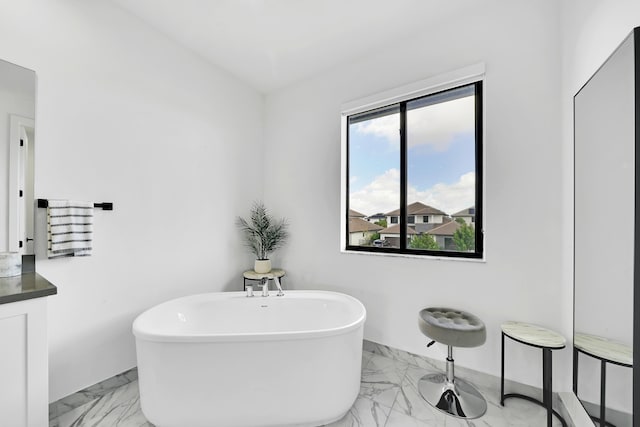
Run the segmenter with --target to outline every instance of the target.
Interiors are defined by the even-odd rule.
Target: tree
[[[434,237],[428,234],[422,234],[417,236],[416,236],[411,239],[409,247],[413,249],[422,249],[437,250],[441,249],[435,240]]]
[[[474,227],[468,224],[464,223],[455,232],[453,236],[454,243],[459,251],[464,252],[471,251],[475,250],[475,232]]]
[[[387,223],[386,219],[382,219],[376,222],[374,223],[382,227],[387,228]]]
[[[380,239],[380,233],[376,232],[374,232],[369,238],[367,242],[367,245],[372,246],[374,241]]]

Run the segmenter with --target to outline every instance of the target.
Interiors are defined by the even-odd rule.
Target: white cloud
[[[439,183],[428,189],[422,190],[409,186],[408,191],[408,198],[409,204],[418,201],[443,211],[449,215],[474,205],[475,195],[475,172],[470,172],[461,176],[457,182],[451,184]],[[369,184],[362,189],[350,194],[350,208],[368,215],[380,212],[388,212],[399,208],[400,172],[396,169],[390,169],[383,174],[377,177]]]
[[[446,150],[456,135],[472,133],[475,129],[475,99],[472,95],[450,101],[408,111],[407,116],[407,142],[409,147],[426,144],[438,151]]]
[[[390,169],[377,177],[369,184],[360,190],[351,193],[349,202],[350,208],[356,210],[365,214],[370,215],[380,212],[387,212],[399,208],[399,190],[400,174],[398,169]]]
[[[356,132],[363,134],[368,134],[387,139],[390,144],[395,147],[399,147],[399,114],[398,113],[358,123],[354,127]]]
[[[450,184],[439,183],[430,188],[423,191],[419,191],[413,187],[409,188],[408,200],[409,204],[418,201],[443,211],[450,215],[475,205],[475,172],[468,172],[460,177],[457,182]]]
[[[408,130],[407,141],[409,147],[420,145],[429,145],[438,152],[446,150],[456,135],[472,133],[475,131],[475,97],[468,96],[453,100],[411,110],[407,114],[407,126]],[[386,138],[394,147],[399,141],[399,113],[355,124],[356,132]]]

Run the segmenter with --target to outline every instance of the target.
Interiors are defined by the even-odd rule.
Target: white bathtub
[[[358,395],[360,384],[363,329],[366,316],[365,308],[357,299],[338,293],[319,291],[289,291],[282,297],[257,295],[248,299],[243,292],[212,293],[189,296],[169,301],[154,307],[141,314],[133,323],[137,354],[141,407],[146,418],[158,427],[310,426],[326,424],[339,419],[349,410]]]

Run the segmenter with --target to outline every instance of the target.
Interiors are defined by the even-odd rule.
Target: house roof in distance
[[[453,217],[474,217],[475,215],[475,208],[473,205],[472,207],[465,209],[451,215]]]
[[[363,218],[367,216],[365,215],[352,209],[349,209],[349,218]]]
[[[385,219],[387,215],[383,213],[379,212],[381,213],[378,213],[368,216],[369,219]]]
[[[408,215],[447,215],[446,213],[440,210],[424,204],[421,202],[415,202],[408,205],[407,210]],[[395,210],[387,213],[387,216],[400,216],[400,208]]]
[[[380,231],[380,234],[400,234],[400,225],[398,224],[394,224]],[[407,234],[409,235],[413,235],[418,233],[411,227],[407,227]]]
[[[384,228],[374,223],[369,222],[360,218],[353,217],[349,219],[349,233],[371,231],[379,231]]]
[[[451,236],[460,228],[461,224],[456,221],[451,221],[443,224],[444,225],[439,226],[427,231],[426,234],[434,235],[447,236]]]

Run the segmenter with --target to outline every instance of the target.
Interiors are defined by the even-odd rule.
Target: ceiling
[[[120,6],[215,65],[228,71],[263,93],[271,92],[374,51],[394,41],[409,37],[414,32],[445,19],[452,19],[465,7],[478,4],[478,0],[179,0],[111,0]]]

